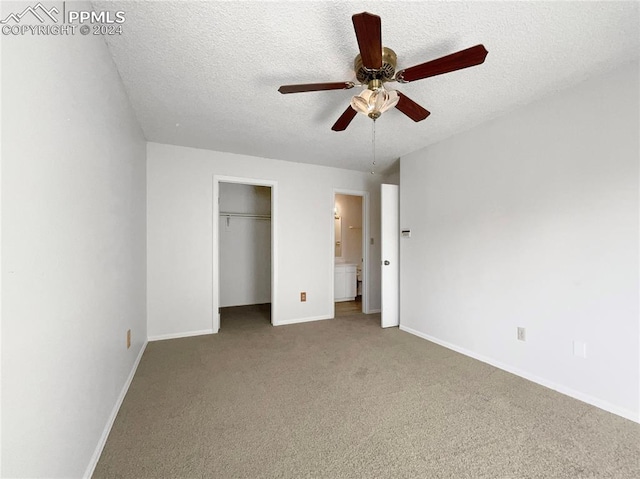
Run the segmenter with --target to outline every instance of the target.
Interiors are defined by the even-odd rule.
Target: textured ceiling
[[[106,39],[147,139],[151,141],[367,171],[372,161],[372,120],[359,114],[344,133],[330,129],[359,89],[281,95],[276,89],[282,84],[354,80],[353,60],[358,51],[350,15],[364,11],[381,15],[383,43],[398,53],[398,70],[481,43],[490,51],[483,65],[406,84],[389,83],[433,113],[425,120],[416,124],[393,108],[376,122],[377,172],[383,172],[395,159],[522,105],[639,57],[640,48],[640,23],[638,2],[300,2],[95,2],[95,10],[125,10],[124,34]]]

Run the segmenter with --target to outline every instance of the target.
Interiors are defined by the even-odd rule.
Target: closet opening
[[[266,185],[219,181],[218,186],[218,286],[219,329],[223,331],[234,329],[253,329],[272,325],[272,247],[272,186]]]

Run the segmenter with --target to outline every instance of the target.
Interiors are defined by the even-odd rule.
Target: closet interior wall
[[[219,228],[220,254],[220,307],[226,307],[270,303],[271,299],[271,188],[260,186],[231,183],[220,183],[220,205]]]

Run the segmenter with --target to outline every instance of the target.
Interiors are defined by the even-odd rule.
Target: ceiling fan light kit
[[[399,101],[399,97],[396,91],[392,90],[387,90],[384,86],[381,80],[371,80],[367,89],[363,90],[359,95],[352,97],[351,102],[351,107],[358,112],[366,115],[375,121],[383,113],[389,109],[395,107]]]
[[[351,104],[332,127],[333,131],[344,131],[359,111],[376,121],[388,109],[395,107],[416,122],[424,120],[431,113],[402,93],[385,88],[385,83],[394,81],[406,83],[474,66],[483,63],[488,53],[482,44],[433,60],[401,70],[396,73],[397,55],[392,49],[382,46],[381,35],[381,20],[379,16],[365,12],[351,16],[353,23],[360,52],[355,58],[354,69],[357,80],[368,87],[350,100]],[[339,90],[353,88],[357,84],[350,82],[319,83],[296,85],[282,85],[278,91],[283,94],[325,90]]]

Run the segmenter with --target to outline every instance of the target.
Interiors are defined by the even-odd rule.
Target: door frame
[[[213,253],[212,257],[213,269],[212,275],[214,283],[213,287],[212,310],[212,325],[213,333],[218,333],[220,328],[220,285],[219,256],[220,252],[219,235],[219,216],[220,212],[219,201],[220,183],[230,183],[271,187],[271,324],[277,324],[278,313],[277,306],[278,276],[278,244],[277,240],[278,222],[278,182],[274,180],[213,175],[213,240],[212,245]]]
[[[332,310],[332,317],[335,317],[334,285],[335,281],[335,223],[334,219],[335,197],[338,194],[362,197],[362,252],[363,256],[362,269],[362,276],[363,280],[362,289],[362,312],[369,315],[371,310],[369,305],[370,295],[369,240],[370,234],[370,203],[369,192],[364,190],[353,190],[338,188],[334,188],[332,193],[330,213],[331,223],[331,268],[332,273],[331,280]]]

